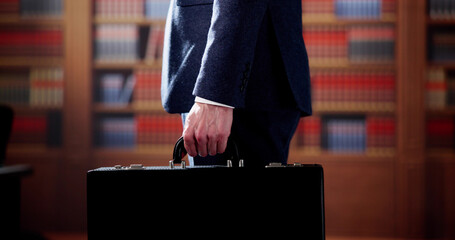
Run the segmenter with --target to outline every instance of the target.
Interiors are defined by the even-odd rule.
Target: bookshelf
[[[390,145],[385,148],[378,148],[368,145],[368,134],[377,134],[378,130],[367,132],[366,120],[375,116],[387,117],[394,126],[396,111],[396,101],[395,97],[397,62],[395,57],[396,45],[397,5],[396,1],[328,1],[302,0],[302,14],[303,34],[306,44],[309,57],[312,82],[313,107],[316,123],[305,124],[305,121],[311,122],[315,120],[303,119],[294,138],[289,161],[314,161],[314,157],[337,159],[345,159],[350,156],[367,161],[374,159],[394,158],[396,145]],[[340,140],[355,143],[357,137],[360,138],[359,146],[337,146],[338,151],[332,152],[328,146],[327,140],[338,134],[327,133],[327,129],[341,133]],[[352,127],[350,123],[344,123],[350,116],[363,118],[352,128],[361,133],[351,133],[342,129]],[[327,127],[327,123],[332,118],[336,121],[339,117],[341,122],[333,127]],[[387,133],[395,143],[395,132]],[[314,144],[314,137],[304,137],[309,135],[315,135],[318,139]],[[375,48],[381,50],[374,52],[367,51]]]
[[[92,72],[93,70],[94,99],[92,107],[95,135],[94,158],[102,165],[107,165],[106,160],[102,161],[101,159],[111,159],[116,162],[127,159],[131,161],[142,161],[148,159],[157,165],[167,164],[167,161],[160,162],[155,159],[168,159],[172,150],[174,142],[181,134],[182,130],[180,116],[167,114],[162,108],[160,99],[161,59],[165,20],[169,1],[154,1],[146,0],[132,1],[130,9],[126,10],[121,5],[121,1],[102,1],[94,0],[92,24],[94,35]],[[112,133],[107,126],[122,118],[130,124],[130,128],[125,136],[131,135],[124,145],[116,147],[108,141],[99,140]],[[122,58],[126,52],[121,52],[117,57],[114,51],[102,52],[115,38],[111,38],[116,34],[125,36],[117,47],[126,49],[128,58]],[[119,102],[106,97],[109,91],[114,100],[128,90],[126,86],[128,81],[135,82],[130,85],[130,95]]]
[[[12,106],[16,114],[10,141],[12,146],[12,152],[31,155],[35,154],[54,158],[58,156],[62,145],[62,110],[64,103],[64,84],[65,80],[64,73],[64,18],[63,0],[42,0],[38,5],[26,0],[1,1],[2,10],[0,12],[0,67],[0,103]]]
[[[428,192],[434,196],[429,198],[428,203],[431,208],[433,214],[430,215],[430,219],[434,224],[434,229],[431,233],[438,237],[455,237],[455,231],[453,230],[454,220],[454,211],[449,204],[443,204],[455,201],[453,190],[443,189],[437,192],[433,189],[444,182],[453,182],[454,178],[452,177],[455,167],[455,116],[454,101],[455,93],[454,89],[455,75],[455,1],[427,0],[425,3],[426,7],[424,12],[426,23],[424,30],[426,35],[425,50],[426,63],[425,70],[426,75],[425,90],[426,101],[425,104],[425,122],[426,126],[425,131],[426,158],[428,171]]]

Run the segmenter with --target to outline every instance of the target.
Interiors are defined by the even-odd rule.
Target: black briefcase
[[[167,239],[195,237],[199,239],[222,239],[229,238],[242,239],[251,238],[302,239],[321,240],[325,239],[324,214],[323,170],[320,165],[297,164],[284,166],[280,164],[272,164],[264,168],[243,168],[234,143],[228,143],[227,155],[230,159],[225,166],[207,166],[187,167],[181,159],[184,154],[183,141],[179,138],[174,151],[174,156],[167,167],[145,167],[140,165],[105,167],[89,171],[87,177],[88,239]]]

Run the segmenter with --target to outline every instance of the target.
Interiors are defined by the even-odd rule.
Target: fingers
[[[228,137],[222,137],[218,142],[216,152],[222,154],[220,153],[224,153],[227,147],[227,145]]]
[[[205,157],[208,155],[214,156],[218,153],[224,153],[226,149],[232,123],[232,109],[204,104],[195,103],[193,106],[188,115],[183,132],[184,146],[190,156],[194,157],[198,155]]]
[[[189,156],[194,157],[197,155],[196,142],[193,135],[188,133],[189,132],[184,132],[183,135],[184,142],[184,146]]]

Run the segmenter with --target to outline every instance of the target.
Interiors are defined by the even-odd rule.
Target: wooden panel
[[[455,163],[451,163],[443,161],[439,161],[436,159],[430,159],[426,165],[427,172],[426,175],[427,180],[426,185],[426,191],[427,203],[425,207],[426,219],[426,227],[427,231],[426,234],[428,237],[454,239],[455,237]]]
[[[397,159],[395,167],[396,183],[395,207],[396,211],[396,234],[400,237],[423,237],[425,232],[424,221],[424,206],[425,202],[424,187],[425,176],[423,167],[425,148],[424,134],[425,118],[424,102],[425,50],[425,16],[425,0],[399,0],[398,5],[398,37],[397,50],[398,66],[397,99]]]
[[[351,163],[333,163],[324,163],[325,185],[326,219],[326,227],[328,235],[352,235],[381,236],[393,236],[394,232],[394,185],[393,162]]]
[[[57,161],[59,160],[47,159],[43,160],[34,158],[35,162],[13,159],[14,164],[18,164],[25,163],[31,165],[33,169],[33,174],[22,179],[21,204],[21,226],[24,230],[37,232],[55,230],[57,209],[54,207],[57,205],[56,188],[56,183],[58,182],[57,173]]]
[[[91,144],[91,117],[90,113],[92,96],[91,85],[91,0],[79,0],[77,1],[65,1],[65,87],[65,92],[63,116],[63,142],[65,154],[65,164],[85,165],[89,157],[89,151]]]

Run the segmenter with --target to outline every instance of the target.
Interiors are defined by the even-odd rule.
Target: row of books
[[[455,119],[452,117],[432,117],[429,119],[427,119],[426,126],[426,145],[428,148],[447,149],[455,149]]]
[[[116,73],[104,73],[100,75],[99,91],[99,96],[97,98],[101,103],[111,105],[124,105],[133,102],[135,106],[142,107],[147,107],[151,105],[156,105],[156,103],[160,101],[161,70],[146,69],[135,70],[132,74]]]
[[[313,72],[311,77],[312,89],[312,97],[315,102],[340,102],[351,103],[355,102],[374,103],[395,103],[395,74],[392,72],[387,72],[375,70],[352,71],[346,70],[326,70],[324,71],[317,71]]]
[[[19,4],[19,0],[0,0],[0,14],[18,14],[20,9]]]
[[[139,19],[143,18],[152,19],[159,19],[164,20],[166,17],[169,8],[170,0],[95,0],[95,13],[96,17],[114,19],[118,18],[123,19]]]
[[[63,7],[64,1],[62,0],[20,0],[20,8],[21,16],[26,17],[61,17],[63,11]]]
[[[97,146],[104,147],[111,147],[116,148],[120,147],[131,148],[135,146],[136,134],[136,123],[133,117],[126,116],[116,117],[105,117],[98,119],[98,125],[96,126],[95,139]]]
[[[19,28],[3,29],[0,30],[0,56],[9,56],[40,57],[54,57],[63,55],[63,32],[61,28],[57,27],[49,27],[34,29]]]
[[[0,14],[19,14],[23,17],[61,17],[63,9],[63,0],[0,0]]]
[[[134,62],[143,59],[148,64],[153,64],[161,61],[163,49],[164,35],[164,30],[162,26],[152,26],[149,28],[139,28],[138,26],[131,24],[101,24],[96,27],[95,34],[95,60],[102,62]]]
[[[451,0],[429,0],[429,4],[428,5],[430,17],[433,19],[454,19],[455,17],[455,1]]]
[[[301,119],[296,134],[297,145],[305,150],[314,151],[319,151],[323,149],[329,152],[346,152],[350,153],[361,152],[375,152],[386,151],[395,148],[395,119],[391,117],[369,116],[365,117],[353,116],[355,117],[317,116],[310,117]]]
[[[39,115],[16,115],[13,120],[12,130],[11,135],[9,141],[12,144],[32,144],[45,145],[51,147],[56,147],[61,146],[62,138],[62,116],[60,112],[56,111],[52,111],[45,114]]]
[[[354,153],[358,152],[360,153],[365,152],[366,144],[366,128],[364,119],[355,119],[333,118],[329,118],[323,120],[322,144],[323,148],[330,152],[345,152]]]
[[[97,145],[101,147],[112,148],[120,147],[121,148],[145,148],[154,145],[174,144],[177,139],[182,135],[182,121],[178,115],[156,115],[138,114],[134,116],[102,116],[98,121],[97,130],[95,136]]]
[[[134,89],[136,84],[136,78],[132,75],[125,76],[124,74],[120,73],[107,73],[100,76],[99,87],[99,95],[97,99],[104,104],[111,105],[124,105],[129,103]]]
[[[311,76],[313,100],[317,103],[332,102],[344,103],[348,104],[353,103],[364,103],[370,106],[380,105],[384,103],[389,104],[395,103],[395,74],[392,70],[391,72],[376,70],[328,70],[320,71],[314,70]],[[100,75],[99,94],[99,102],[106,104],[126,104],[133,102],[135,106],[147,108],[151,106],[155,106],[160,102],[161,70],[145,69],[138,69],[131,74],[117,73],[104,73]]]
[[[0,102],[3,103],[15,105],[26,105],[34,107],[61,107],[63,104],[63,95],[64,89],[63,82],[64,76],[63,69],[59,68],[33,68],[28,72],[18,72],[20,71],[4,72],[0,72]]]
[[[395,57],[395,27],[387,25],[383,26],[305,26],[303,35],[310,60],[321,60],[328,59],[332,61],[338,61],[342,62],[346,61],[359,62],[363,62],[368,61],[373,62],[377,61],[382,62],[393,61]]]
[[[426,90],[426,105],[428,109],[443,109],[449,106],[455,106],[455,73],[449,72],[442,68],[433,68],[428,70],[427,77],[427,81],[425,86]]]
[[[137,128],[137,139],[136,141],[138,148],[148,147],[155,144],[161,145],[166,144],[173,145],[176,141],[182,134],[183,127],[182,126],[182,121],[179,115],[171,115],[167,114],[163,115],[153,115],[139,114],[134,118],[136,118]]]
[[[430,60],[437,62],[455,62],[455,31],[451,30],[449,31],[436,31],[431,34],[431,39],[429,53]]]
[[[302,11],[304,18],[308,15],[317,15],[334,16],[341,19],[377,19],[382,17],[386,15],[394,14],[396,11],[396,0],[302,0]]]

